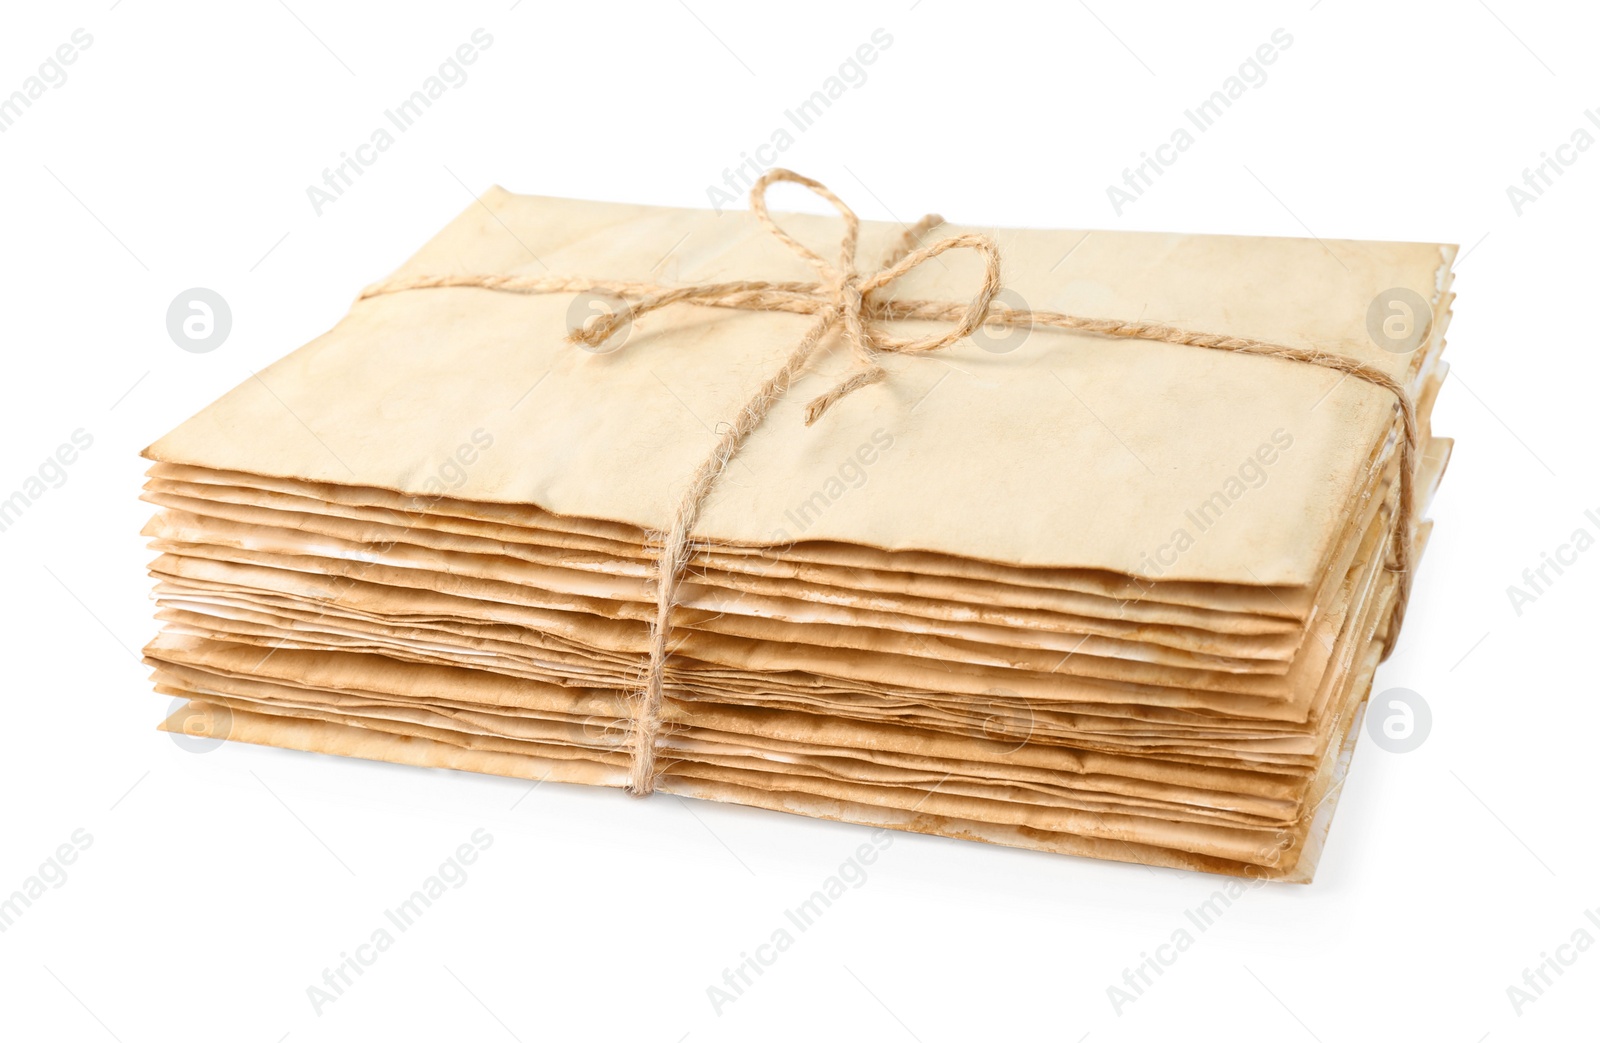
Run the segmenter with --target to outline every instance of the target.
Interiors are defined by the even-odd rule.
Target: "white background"
[[[968,1040],[1010,1031],[1041,1039],[1574,1039],[1594,1032],[1600,948],[1584,952],[1540,999],[1515,1011],[1506,989],[1573,935],[1600,901],[1592,769],[1600,723],[1592,664],[1600,551],[1587,552],[1518,616],[1506,588],[1600,513],[1595,461],[1594,241],[1600,148],[1581,154],[1544,196],[1517,213],[1506,192],[1600,107],[1596,16],[1580,4],[1308,0],[1289,4],[865,2],[845,5],[452,3],[101,3],[9,5],[0,39],[0,96],[14,90],[79,27],[94,43],[0,138],[0,342],[4,347],[0,497],[11,494],[79,427],[94,443],[0,540],[8,674],[0,896],[21,885],[78,828],[93,844],[0,938],[0,1033],[9,1038],[204,1040],[508,1038]],[[382,765],[233,745],[198,756],[153,729],[169,701],[151,693],[137,651],[153,633],[137,451],[216,396],[336,321],[360,287],[384,275],[492,183],[522,192],[693,206],[880,26],[893,45],[781,159],[825,181],[872,219],[941,212],[960,222],[1460,242],[1464,251],[1436,431],[1459,439],[1399,651],[1379,672],[1376,689],[1413,688],[1433,707],[1433,733],[1401,756],[1362,741],[1315,885],[1265,887],[1241,899],[1135,1002],[1115,1012],[1106,989],[1173,935],[1221,879],[900,834],[867,876],[735,1002],[715,1012],[706,992],[869,836],[866,830],[759,811]],[[345,196],[316,216],[305,191],[480,26],[493,47]],[[1146,195],[1117,215],[1105,190],[1281,27],[1294,44]],[[306,992],[480,826],[495,838],[469,875],[320,1015]],[[218,290],[234,312],[230,339],[209,355],[180,351],[166,333],[167,304],[193,285]]]

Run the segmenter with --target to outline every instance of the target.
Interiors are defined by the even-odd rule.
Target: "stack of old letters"
[[[1369,379],[1303,361],[1038,325],[992,324],[939,352],[880,355],[886,374],[806,423],[806,404],[861,365],[835,332],[725,467],[694,522],[688,563],[671,603],[658,730],[640,728],[663,542],[694,473],[814,320],[792,309],[676,303],[637,317],[620,343],[589,351],[568,341],[595,295],[417,281],[463,274],[615,285],[756,280],[788,286],[816,274],[748,215],[523,197],[495,189],[460,215],[393,276],[401,290],[366,295],[337,326],[231,391],[147,450],[159,635],[145,651],[160,693],[187,700],[166,727],[274,746],[536,779],[625,787],[641,740],[654,746],[653,789],[829,818],[1064,853],[1292,880],[1311,878],[1375,672],[1429,532],[1423,511],[1449,453],[1427,423],[1440,380],[1453,248],[1421,244],[1025,230],[996,232],[1009,307],[1169,325],[1343,355],[1389,376],[1416,407],[1414,493],[1403,511],[1401,471],[1407,437],[1398,395]],[[903,299],[968,301],[983,277],[980,258],[952,250],[877,292]],[[779,223],[821,254],[839,239],[839,218],[785,214]],[[903,229],[864,223],[859,257],[890,254]],[[892,319],[906,336],[940,329],[932,320]]]

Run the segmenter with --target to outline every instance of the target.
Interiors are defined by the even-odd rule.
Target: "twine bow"
[[[373,286],[361,299],[406,290],[446,287],[474,287],[516,293],[593,292],[606,294],[626,303],[569,334],[571,342],[597,348],[643,314],[677,303],[806,314],[817,317],[776,374],[767,379],[723,431],[713,451],[692,476],[662,539],[657,563],[656,608],[644,685],[635,695],[631,723],[630,792],[641,797],[653,791],[671,618],[692,550],[690,537],[713,487],[736,454],[802,372],[829,333],[839,329],[856,358],[854,372],[806,405],[805,422],[809,427],[841,399],[888,376],[878,359],[886,353],[925,354],[948,348],[986,324],[1050,328],[1208,348],[1307,363],[1355,377],[1391,392],[1398,404],[1401,421],[1399,500],[1393,523],[1387,568],[1400,575],[1383,655],[1392,653],[1409,597],[1412,521],[1418,430],[1414,405],[1406,388],[1381,370],[1339,353],[1187,330],[1157,323],[1101,319],[997,306],[995,298],[1001,287],[1000,257],[996,242],[980,233],[951,236],[926,246],[917,244],[944,220],[930,214],[909,228],[879,270],[864,276],[855,269],[859,221],[852,209],[821,183],[784,169],[771,170],[751,190],[751,210],[768,231],[816,269],[818,282],[741,281],[670,287],[656,284],[555,276],[457,275],[411,277]],[[770,217],[765,200],[767,187],[779,180],[803,185],[835,206],[845,223],[837,264],[831,264],[788,233]],[[926,261],[954,249],[973,249],[985,258],[984,282],[970,302],[891,299],[877,293]],[[945,333],[917,338],[895,337],[882,324],[898,320],[931,320],[951,323]]]
[[[803,344],[807,358],[822,336],[837,326],[858,359],[857,371],[806,407],[806,425],[811,426],[830,406],[856,390],[881,381],[888,374],[876,360],[880,353],[928,353],[949,347],[972,333],[987,321],[992,301],[1001,287],[999,247],[987,235],[971,234],[948,237],[926,246],[916,245],[924,234],[943,220],[931,214],[907,231],[882,268],[870,275],[860,275],[855,266],[860,221],[852,209],[821,183],[788,170],[774,169],[759,179],[751,191],[751,210],[768,231],[818,271],[820,283],[746,281],[686,286],[644,295],[570,333],[570,340],[597,348],[641,315],[677,302],[752,309],[809,311],[818,315],[815,339],[809,333]],[[873,294],[927,261],[956,248],[977,250],[985,260],[985,281],[966,307],[946,302],[885,300]],[[803,185],[835,207],[845,222],[838,263],[833,265],[792,236],[772,219],[766,204],[766,188],[779,180]],[[878,324],[883,320],[908,318],[945,320],[954,323],[946,333],[911,339],[894,336]]]

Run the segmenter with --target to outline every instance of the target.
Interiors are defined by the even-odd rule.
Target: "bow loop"
[[[980,234],[968,234],[946,238],[930,245],[912,250],[899,260],[862,281],[861,288],[864,295],[895,281],[923,263],[953,249],[974,249],[983,256],[985,263],[984,282],[959,321],[945,334],[912,339],[898,338],[878,331],[874,332],[874,344],[879,350],[918,353],[943,349],[970,335],[984,323],[994,299],[1001,288],[1000,256],[997,244],[990,237]]]
[[[774,168],[760,177],[751,189],[750,200],[752,210],[760,222],[777,238],[809,263],[818,273],[824,283],[838,285],[854,277],[856,248],[859,235],[859,219],[852,209],[822,183],[783,168]],[[766,204],[766,191],[774,182],[788,182],[801,185],[835,206],[844,221],[844,232],[841,238],[840,257],[837,267],[831,266],[820,256],[792,236],[771,217]]]

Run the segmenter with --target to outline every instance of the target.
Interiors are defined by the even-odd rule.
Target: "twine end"
[[[841,382],[827,392],[811,401],[806,407],[805,426],[811,426],[834,404],[855,391],[883,380],[888,374],[881,366],[874,365],[869,369],[861,371]]]

